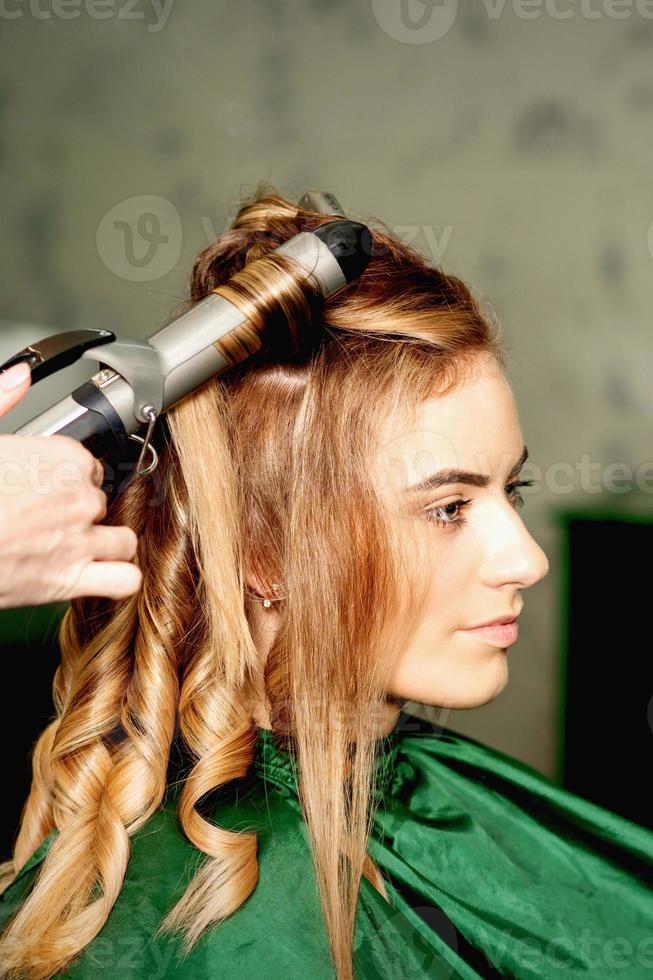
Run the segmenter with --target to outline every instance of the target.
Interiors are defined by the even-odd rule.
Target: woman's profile
[[[508,657],[527,590],[547,574],[549,561],[520,518],[522,472],[528,453],[510,386],[497,321],[460,279],[433,265],[375,220],[373,255],[359,279],[322,301],[291,262],[272,261],[267,253],[295,235],[334,218],[293,205],[266,183],[242,202],[231,228],[200,252],[192,271],[189,307],[219,287],[266,335],[261,351],[182,400],[160,419],[153,438],[161,461],[152,478],[137,478],[111,502],[105,523],[131,526],[138,534],[142,590],[127,600],[74,599],[60,625],[61,660],[53,684],[54,716],[34,746],[32,781],[0,898],[0,978],[269,977],[601,978],[653,976],[652,832],[563,789],[516,759],[403,711],[408,700],[445,708],[473,708],[490,702],[508,683]]]

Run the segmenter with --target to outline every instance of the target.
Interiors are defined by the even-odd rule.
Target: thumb
[[[4,415],[22,399],[31,385],[31,370],[27,363],[21,362],[0,373],[0,416]]]

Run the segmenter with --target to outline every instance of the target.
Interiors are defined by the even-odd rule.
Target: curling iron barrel
[[[83,357],[99,362],[101,370],[69,395],[16,431],[25,436],[67,435],[83,443],[97,458],[114,449],[126,449],[127,441],[148,420],[151,427],[157,417],[206,382],[258,351],[262,339],[249,323],[244,312],[216,291],[147,339],[119,338],[107,330],[83,330],[60,334],[31,345],[0,366],[3,370],[22,360],[29,362],[34,382]],[[369,228],[358,222],[337,218],[309,232],[301,232],[268,254],[282,254],[294,260],[325,299],[360,275],[370,260],[373,239]]]

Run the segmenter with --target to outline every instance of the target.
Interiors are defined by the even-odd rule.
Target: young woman
[[[560,788],[530,767],[461,734],[417,719],[404,712],[406,700],[453,708],[483,706],[505,688],[516,625],[477,629],[486,622],[519,617],[526,590],[547,575],[548,559],[521,522],[519,489],[526,450],[494,322],[459,279],[435,268],[376,221],[374,251],[362,278],[321,302],[295,266],[266,257],[280,242],[334,218],[296,207],[264,184],[239,209],[232,228],[198,255],[192,275],[190,305],[220,285],[267,337],[266,347],[172,408],[156,427],[159,469],[132,482],[112,503],[105,522],[132,526],[139,538],[140,593],[126,600],[73,600],[60,627],[61,659],[53,689],[56,714],[34,747],[32,781],[0,905],[0,977],[269,977],[460,978],[640,978],[653,974],[652,832]]]

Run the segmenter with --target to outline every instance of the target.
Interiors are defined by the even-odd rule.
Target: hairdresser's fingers
[[[124,599],[140,591],[143,579],[142,572],[138,566],[130,563],[122,562],[100,561],[87,564],[77,579],[73,588],[68,591],[68,598],[91,597],[97,597],[115,599]]]
[[[49,444],[48,449],[55,451],[49,454],[54,458],[55,464],[69,464],[72,469],[65,471],[66,485],[69,492],[77,492],[77,486],[74,482],[74,477],[79,477],[82,487],[87,479],[94,487],[101,489],[105,476],[104,465],[83,445],[70,437],[62,436],[51,436],[46,438]],[[53,446],[54,441],[58,439],[58,445]]]
[[[91,480],[93,484],[99,488],[101,488],[103,484],[105,475],[104,466],[100,460],[94,457],[91,472]]]
[[[31,371],[27,363],[19,363],[0,373],[0,416],[5,415],[22,399],[31,386]]]
[[[99,525],[93,527],[90,533],[91,540],[90,555],[94,561],[114,562],[119,561],[131,561],[136,554],[138,546],[138,537],[131,527]]]

